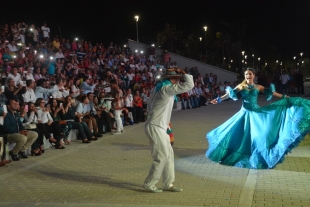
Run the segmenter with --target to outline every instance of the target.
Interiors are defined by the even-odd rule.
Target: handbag
[[[60,125],[64,125],[68,123],[67,122],[66,120],[60,120],[59,123]]]

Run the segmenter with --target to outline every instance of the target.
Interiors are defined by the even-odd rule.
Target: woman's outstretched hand
[[[213,104],[218,104],[218,103],[217,99],[214,99],[209,102]]]

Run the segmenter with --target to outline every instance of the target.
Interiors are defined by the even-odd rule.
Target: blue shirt
[[[48,71],[47,71],[49,75],[54,75],[55,73],[55,68],[56,66],[54,61],[52,62],[51,62],[48,68]]]

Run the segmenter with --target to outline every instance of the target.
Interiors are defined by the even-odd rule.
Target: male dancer
[[[149,140],[151,148],[151,154],[153,159],[153,163],[147,177],[144,182],[143,188],[148,191],[156,193],[163,191],[155,186],[160,179],[163,175],[163,190],[166,191],[179,192],[183,190],[176,187],[173,184],[175,178],[174,165],[174,157],[173,150],[170,143],[170,139],[167,133],[167,127],[169,126],[173,104],[177,94],[181,94],[190,90],[194,87],[193,79],[192,75],[188,75],[185,71],[179,69],[167,69],[166,73],[164,76],[164,80],[158,83],[151,93],[148,105],[148,119],[145,125],[145,132]],[[179,81],[183,75],[184,83],[180,84]]]

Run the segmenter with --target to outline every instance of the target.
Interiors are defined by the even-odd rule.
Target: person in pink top
[[[169,67],[171,59],[171,57],[167,50],[165,51],[164,60],[164,65],[167,69]]]

